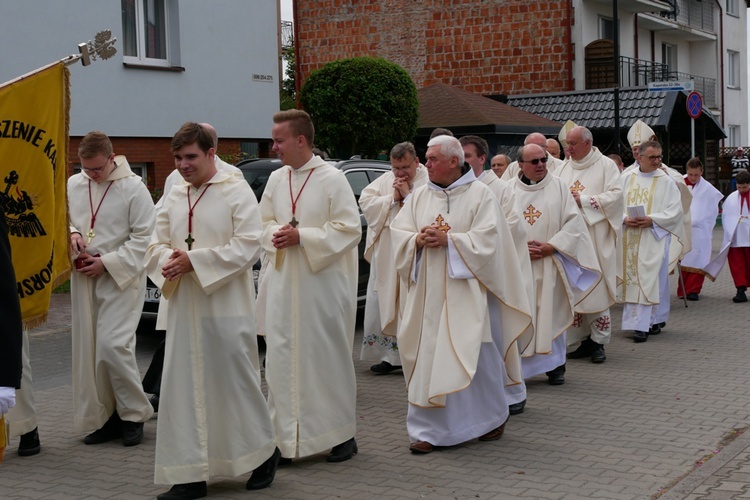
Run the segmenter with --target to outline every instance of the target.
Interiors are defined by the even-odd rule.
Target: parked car
[[[364,188],[384,173],[390,171],[390,163],[378,160],[373,160],[351,159],[353,160],[331,161],[334,166],[343,171],[354,193],[355,198],[358,202],[361,193]],[[283,166],[281,161],[277,159],[249,159],[241,162],[236,165],[241,171],[259,201],[260,201],[267,182],[272,172]],[[360,210],[362,237],[358,247],[359,263],[358,292],[358,305],[363,306],[366,298],[367,284],[369,277],[370,265],[364,258],[367,224]],[[142,318],[155,318],[158,310],[158,303],[162,292],[148,279]],[[259,262],[254,268],[257,288],[257,275],[259,271]]]

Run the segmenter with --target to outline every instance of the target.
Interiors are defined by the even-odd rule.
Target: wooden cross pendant
[[[191,250],[192,248],[192,244],[195,240],[192,237],[191,233],[189,233],[187,239],[183,240],[188,244],[188,250]]]
[[[291,227],[295,228],[298,226],[298,222],[294,216],[293,216],[289,224]]]

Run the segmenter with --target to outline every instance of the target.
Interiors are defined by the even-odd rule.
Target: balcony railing
[[[679,72],[670,71],[666,64],[620,56],[621,87],[631,87],[646,86],[649,82],[658,81],[682,81],[693,80],[694,84],[694,90],[701,93],[705,104],[709,107],[716,107],[716,79]]]
[[[281,20],[281,41],[282,51],[285,52],[292,48],[293,46],[294,35],[293,30],[293,24],[291,21],[287,21]]]
[[[670,19],[680,25],[687,26],[715,34],[714,23],[714,2],[698,0],[665,0],[674,7],[672,12],[664,12],[657,14],[666,19]]]

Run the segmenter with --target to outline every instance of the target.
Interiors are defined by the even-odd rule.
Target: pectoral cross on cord
[[[194,204],[191,204],[190,199],[190,192],[191,186],[187,186],[187,198],[189,210],[188,217],[189,215],[188,224],[188,237],[184,240],[188,245],[188,250],[192,250],[192,245],[195,240],[192,236],[192,225],[194,209],[205,193],[210,186],[210,184],[207,184],[204,190],[200,195]]]
[[[86,235],[87,237],[87,244],[91,242],[95,235],[94,229],[96,217],[104,199],[106,196],[113,183],[111,180],[97,206],[96,210],[94,210],[93,205],[92,195],[91,188],[91,181],[89,178],[88,184],[90,207],[91,219],[90,228]]]
[[[298,201],[301,194],[315,169],[316,168],[312,168],[309,173],[296,197],[294,197],[292,189],[292,169],[289,170],[289,185],[290,197],[292,208],[292,219],[288,224],[294,228],[298,227],[298,222],[295,217],[297,200]]]

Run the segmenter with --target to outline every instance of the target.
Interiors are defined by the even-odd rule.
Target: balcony
[[[716,108],[716,79],[679,72],[671,71],[666,64],[622,56],[619,58],[620,64],[620,88],[643,87],[654,81],[685,81],[692,80],[694,84],[694,90],[701,93],[706,106],[710,108]],[[587,56],[586,61],[586,89],[610,88],[614,87],[614,77],[612,69],[612,57],[597,57]]]
[[[288,51],[293,48],[294,33],[293,30],[293,24],[291,21],[287,21],[281,20],[281,41],[282,53],[286,53]]]
[[[714,21],[715,7],[714,2],[698,0],[666,0],[672,7],[671,11],[656,13],[644,13],[638,14],[639,27],[655,31],[667,32],[672,36],[689,41],[705,41],[716,40],[716,31]]]

